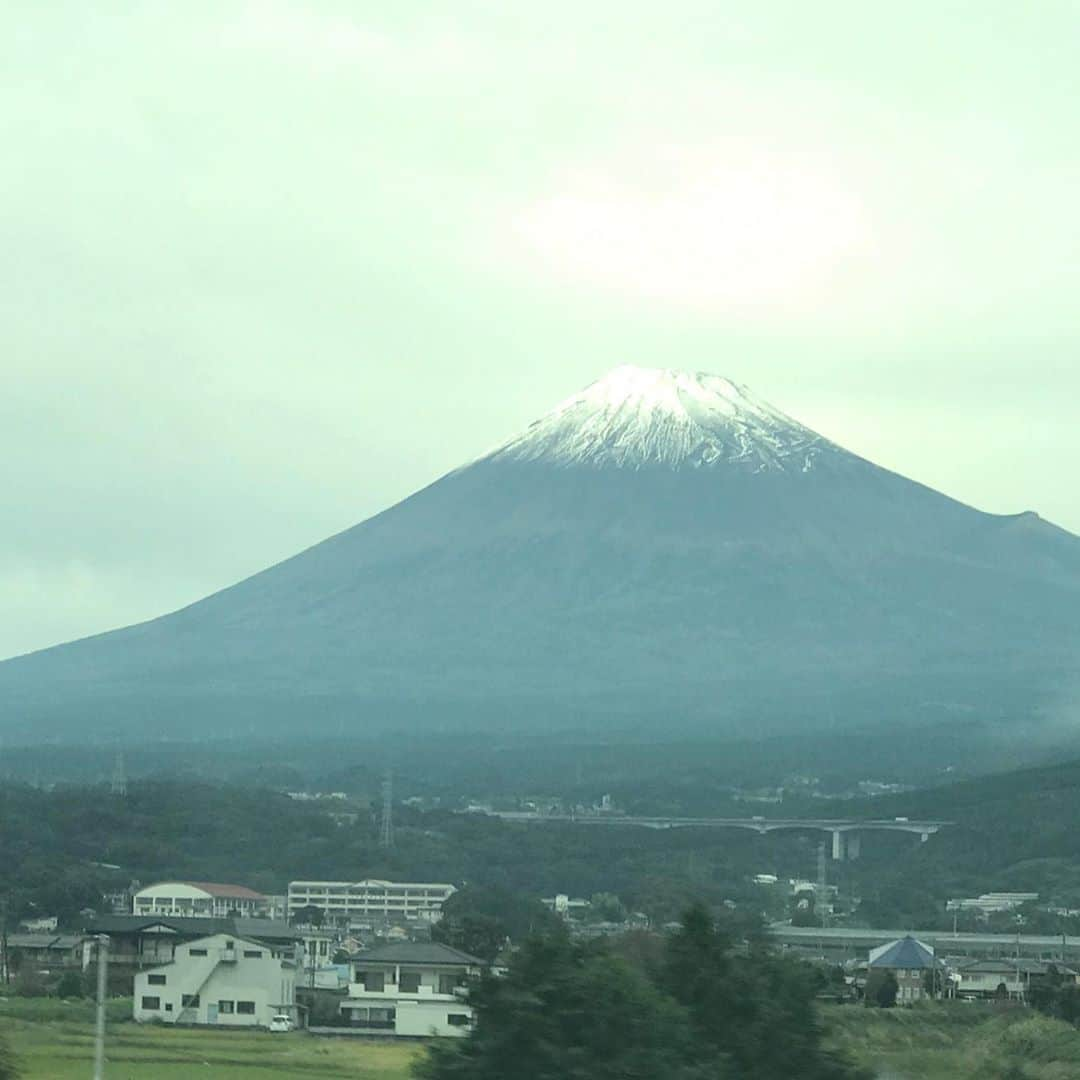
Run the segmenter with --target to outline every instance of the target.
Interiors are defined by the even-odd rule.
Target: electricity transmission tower
[[[127,787],[125,766],[123,753],[118,751],[115,758],[114,766],[110,786],[111,793],[116,796],[125,797],[127,793]]]
[[[380,840],[380,846],[385,849],[393,848],[392,796],[393,776],[392,769],[388,767],[385,773],[382,788],[382,806]]]

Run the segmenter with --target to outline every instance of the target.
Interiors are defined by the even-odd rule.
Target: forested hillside
[[[131,781],[126,796],[110,795],[105,787],[60,787],[48,792],[17,784],[0,785],[0,863],[13,914],[36,909],[73,921],[81,907],[98,905],[102,891],[163,878],[235,881],[269,893],[282,892],[290,878],[357,878],[372,876],[497,886],[528,895],[615,893],[628,908],[662,919],[673,918],[689,899],[724,901],[780,919],[789,915],[787,894],[753,885],[753,874],[774,873],[783,879],[814,876],[821,834],[699,830],[592,829],[566,824],[513,824],[483,815],[396,806],[396,843],[390,852],[379,847],[377,814],[363,798],[302,802],[267,788],[178,780]],[[1075,762],[870,800],[786,802],[763,810],[788,816],[931,817],[955,822],[924,844],[907,835],[868,833],[858,862],[830,863],[829,876],[845,895],[861,899],[850,919],[888,928],[952,925],[943,905],[948,897],[1005,889],[1040,892],[1044,901],[1067,907],[1080,906],[1080,765]],[[1052,916],[1034,914],[1048,933],[1075,927]]]

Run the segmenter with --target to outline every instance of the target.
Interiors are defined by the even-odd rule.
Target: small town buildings
[[[138,890],[132,897],[132,913],[136,915],[162,915],[186,917],[220,918],[235,915],[252,918],[268,917],[271,903],[269,898],[255,891],[240,885],[206,882],[161,882]]]
[[[1075,985],[1080,981],[1080,974],[1075,970],[1060,964],[1023,958],[1003,959],[977,959],[960,965],[951,976],[952,993],[955,997],[970,999],[1001,999],[1027,1001],[1030,988],[1054,974],[1063,981]]]
[[[590,901],[583,898],[573,898],[566,894],[559,894],[550,898],[542,898],[541,902],[550,910],[564,919],[568,919],[586,914],[590,907]]]
[[[296,966],[292,950],[273,949],[260,941],[230,934],[215,934],[186,942],[177,947],[170,962],[141,971],[135,976],[133,1014],[135,1021],[234,1027],[269,1027],[272,1017],[284,1014],[295,1024],[298,1020],[295,994]]]
[[[0,938],[0,971],[15,972],[28,968],[41,973],[73,968],[81,967],[85,938],[82,934],[31,933],[17,932],[6,935],[7,955],[3,955],[3,940]]]
[[[164,964],[172,960],[177,947],[211,934],[220,933],[254,940],[279,952],[288,952],[291,959],[295,958],[300,936],[289,924],[271,920],[234,917],[219,919],[200,917],[167,917],[124,915],[99,917],[87,923],[86,934],[109,936],[109,964],[138,969]],[[93,943],[89,941],[84,945],[83,966],[89,966],[93,958]]]
[[[983,919],[991,914],[1012,911],[1025,904],[1037,902],[1040,894],[1029,892],[1023,893],[991,892],[972,898],[959,898],[947,900],[946,911],[953,912],[973,911]]]
[[[349,963],[340,963],[306,969],[298,979],[298,985],[306,989],[339,992],[346,992],[352,977],[352,969]]]
[[[296,931],[300,939],[304,966],[308,968],[325,966],[330,964],[336,951],[335,943],[338,937],[332,932],[305,926],[297,926]]]
[[[19,924],[20,929],[28,933],[40,933],[45,934],[52,933],[56,934],[58,927],[58,918],[55,916],[50,916],[21,920]]]
[[[941,975],[942,966],[936,958],[932,948],[909,935],[870,950],[868,967],[870,973],[877,971],[889,971],[895,976],[898,988],[896,1004],[908,1004],[934,996],[939,990],[934,980]]]
[[[322,912],[325,922],[344,928],[366,920],[437,922],[441,918],[442,904],[456,891],[453,885],[436,883],[411,883],[369,879],[354,882],[296,881],[290,883],[288,893],[288,914],[291,921],[305,908],[315,908]]]
[[[464,992],[470,980],[479,976],[483,967],[482,960],[440,943],[415,943],[403,942],[373,949],[354,961],[348,996],[339,1008],[350,1027],[396,1036],[463,1036],[473,1021],[473,1010],[465,1001]]]

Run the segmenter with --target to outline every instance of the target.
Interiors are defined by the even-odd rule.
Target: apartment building
[[[342,928],[372,920],[389,921],[420,920],[434,923],[441,917],[442,905],[456,890],[453,885],[442,883],[408,883],[369,879],[355,882],[295,881],[290,883],[288,894],[288,913],[291,921],[304,908],[316,908],[323,913],[324,921]]]

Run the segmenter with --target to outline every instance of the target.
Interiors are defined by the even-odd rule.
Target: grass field
[[[252,1032],[172,1028],[137,1024],[120,1018],[130,1016],[130,1003],[116,1003],[108,1033],[107,1080],[191,1080],[194,1076],[213,1080],[318,1080],[348,1077],[357,1080],[407,1080],[412,1059],[423,1051],[416,1043],[399,1044],[362,1039],[313,1037],[299,1032],[287,1035]],[[0,1003],[0,1027],[18,1056],[26,1080],[87,1080],[92,1074],[93,1046],[92,1008],[84,1003],[11,999]]]
[[[821,1011],[830,1044],[852,1060],[888,1080],[1076,1080],[1080,1075],[1080,1031],[1025,1010],[955,1004],[888,1010],[867,1009],[857,1006],[828,1006]],[[411,1062],[424,1051],[421,1045],[293,1034],[173,1028],[131,1023],[129,1001],[111,1004],[106,1077],[110,1080],[283,1080],[338,1080],[408,1080]],[[90,1003],[0,998],[0,1028],[19,1057],[26,1080],[90,1080],[93,1048],[93,1011]]]
[[[1020,1008],[1002,1010],[990,1005],[943,1003],[904,1009],[880,1010],[854,1006],[828,1007],[822,1011],[830,1043],[853,1061],[890,1080],[996,1080],[1007,1077],[1011,1080],[1077,1080],[1080,1076],[1080,1032],[1066,1024]]]

